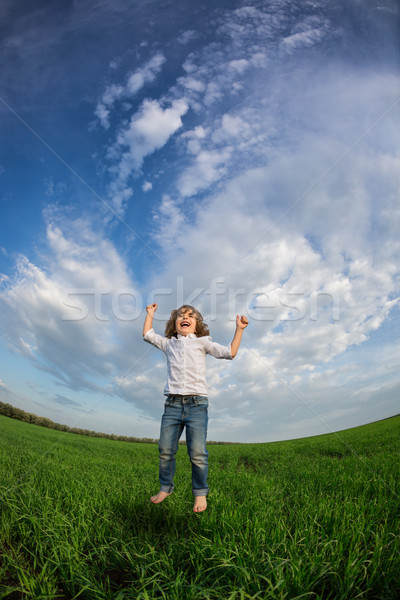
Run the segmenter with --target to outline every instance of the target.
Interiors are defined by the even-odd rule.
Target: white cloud
[[[291,34],[283,38],[281,42],[281,47],[289,53],[291,53],[296,50],[297,51],[303,47],[307,48],[313,46],[322,40],[328,33],[330,26],[329,22],[322,17],[318,17],[316,14],[312,16],[306,17],[302,21],[298,22],[292,27]]]
[[[182,33],[178,38],[178,42],[181,44],[185,45],[199,37],[199,33],[196,31],[191,29]]]
[[[153,186],[151,182],[147,181],[145,181],[142,186],[142,190],[145,192],[151,191],[151,190]]]
[[[99,103],[96,108],[95,111],[95,116],[99,119],[102,126],[107,130],[110,125],[109,119],[109,115],[110,111],[107,108],[103,103]]]
[[[186,90],[190,90],[196,92],[203,92],[206,88],[206,84],[203,82],[199,80],[192,77],[186,77],[181,80],[183,86]]]
[[[168,252],[179,247],[181,237],[185,234],[186,224],[187,222],[183,213],[178,205],[168,196],[164,194],[161,204],[155,213],[153,218],[156,226],[154,238],[160,246]]]
[[[1,291],[1,327],[8,343],[14,350],[27,358],[38,368],[52,374],[59,382],[74,390],[91,389],[98,390],[103,377],[113,378],[114,373],[125,366],[119,359],[121,342],[119,332],[121,324],[116,317],[118,311],[126,313],[134,309],[128,305],[135,289],[122,260],[110,242],[93,233],[87,223],[81,221],[69,226],[66,234],[53,222],[49,223],[47,232],[48,252],[45,268],[37,266],[22,255],[17,262],[15,276],[8,281]],[[117,291],[129,291],[131,296],[116,296]]]
[[[133,188],[126,185],[126,180],[129,176],[130,172],[127,165],[125,174],[122,169],[120,179],[113,181],[109,186],[108,190],[108,194],[110,198],[110,203],[113,210],[118,216],[123,217],[126,209],[127,204],[129,200],[133,195]]]
[[[282,40],[281,45],[290,53],[296,50],[300,47],[314,46],[315,42],[320,41],[323,36],[323,32],[318,29],[311,29],[311,30],[293,34],[287,37]]]
[[[116,102],[122,98],[130,98],[136,94],[148,83],[154,81],[157,75],[161,70],[162,66],[166,60],[165,56],[159,51],[146,63],[129,75],[126,84],[112,84],[107,87],[97,105],[95,110],[95,114],[99,119],[102,126],[107,130],[110,125],[109,119],[111,110]]]
[[[187,169],[179,178],[177,186],[179,193],[183,196],[189,197],[194,195],[222,177],[225,171],[223,166],[229,157],[231,152],[229,148],[225,148],[223,152],[201,150],[195,159],[193,165]]]
[[[128,79],[126,87],[128,95],[134,95],[147,83],[153,81],[161,69],[166,60],[165,56],[159,52],[149,60],[143,67],[136,70]]]
[[[108,129],[110,124],[109,119],[110,111],[115,102],[124,95],[124,86],[114,84],[107,87],[101,99],[98,103],[96,107],[95,114],[99,119],[102,126],[106,129]]]
[[[181,117],[188,111],[188,105],[184,99],[174,101],[170,107],[164,109],[157,100],[145,100],[139,112],[133,115],[127,128],[120,131],[117,140],[117,146],[122,149],[127,148],[127,151],[122,150],[123,154],[118,167],[120,180],[126,180],[129,174],[135,171],[139,171],[143,163],[144,158],[165,145],[169,139],[182,125]]]
[[[113,209],[119,216],[123,216],[129,200],[133,194],[133,188],[127,183],[130,177],[139,173],[145,158],[164,146],[168,141],[182,126],[181,117],[185,115],[188,109],[188,105],[184,99],[174,100],[169,107],[165,108],[158,101],[145,99],[138,112],[133,115],[130,120],[119,132],[115,143],[109,148],[108,157],[114,163],[110,170],[114,177],[109,186],[108,191]],[[146,181],[142,191],[148,191],[152,188],[150,183]]]
[[[241,58],[243,59],[234,60],[229,63],[229,67],[238,73],[241,74],[245,72],[249,66],[249,61],[246,59]]]
[[[239,139],[239,145],[241,140],[247,140],[252,134],[252,128],[248,122],[246,122],[242,116],[237,115],[223,114],[220,128],[216,129],[212,135],[212,140],[217,143],[230,142],[232,138]]]
[[[186,142],[186,147],[188,152],[192,154],[198,154],[202,148],[202,144],[201,140],[205,140],[207,133],[203,126],[199,125],[195,129],[184,132],[180,138]]]

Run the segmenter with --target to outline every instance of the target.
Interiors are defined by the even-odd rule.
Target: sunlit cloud
[[[98,118],[102,126],[107,130],[110,126],[110,114],[116,102],[122,99],[128,99],[136,94],[148,83],[152,82],[160,71],[166,59],[162,53],[158,52],[144,65],[129,75],[125,84],[112,84],[107,87],[96,107],[95,114]]]

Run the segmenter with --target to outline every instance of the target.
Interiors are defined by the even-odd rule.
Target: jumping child
[[[192,306],[184,305],[173,311],[166,325],[165,336],[155,333],[152,326],[157,303],[146,306],[147,313],[143,329],[144,340],[166,353],[168,377],[164,392],[166,399],[161,425],[159,445],[159,469],[160,491],[150,499],[155,504],[161,503],[174,490],[175,457],[182,432],[185,427],[187,447],[192,466],[192,489],[195,498],[193,512],[203,512],[207,507],[206,497],[209,490],[207,485],[208,463],[208,453],[206,447],[206,441],[208,418],[208,393],[206,381],[206,355],[209,354],[220,359],[234,359],[239,348],[243,332],[248,323],[247,317],[237,315],[235,333],[231,344],[224,346],[212,341],[207,327],[200,312]]]

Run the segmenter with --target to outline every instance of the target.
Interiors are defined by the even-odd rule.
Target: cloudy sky
[[[207,359],[211,409],[209,439],[240,441],[273,441],[336,431],[399,413],[400,369],[399,311],[400,190],[400,63],[398,3],[394,0],[200,0],[99,0],[75,2],[7,0],[1,3],[0,308],[0,400],[68,425],[141,437],[158,437],[166,372],[164,355],[142,341],[141,331],[147,302],[159,303],[154,328],[162,334],[169,311],[187,301],[202,310],[214,340],[226,344],[232,339],[236,313],[248,314],[250,323],[235,361]]]

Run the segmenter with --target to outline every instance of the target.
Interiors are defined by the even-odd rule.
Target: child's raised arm
[[[158,307],[157,303],[153,303],[153,304],[146,306],[146,312],[147,312],[143,328],[143,336],[152,328],[153,324],[153,320],[154,314]]]
[[[248,324],[248,319],[243,315],[241,316],[237,315],[236,320],[236,328],[234,336],[231,345],[231,354],[233,359],[236,356],[241,342],[242,335],[244,330]]]

